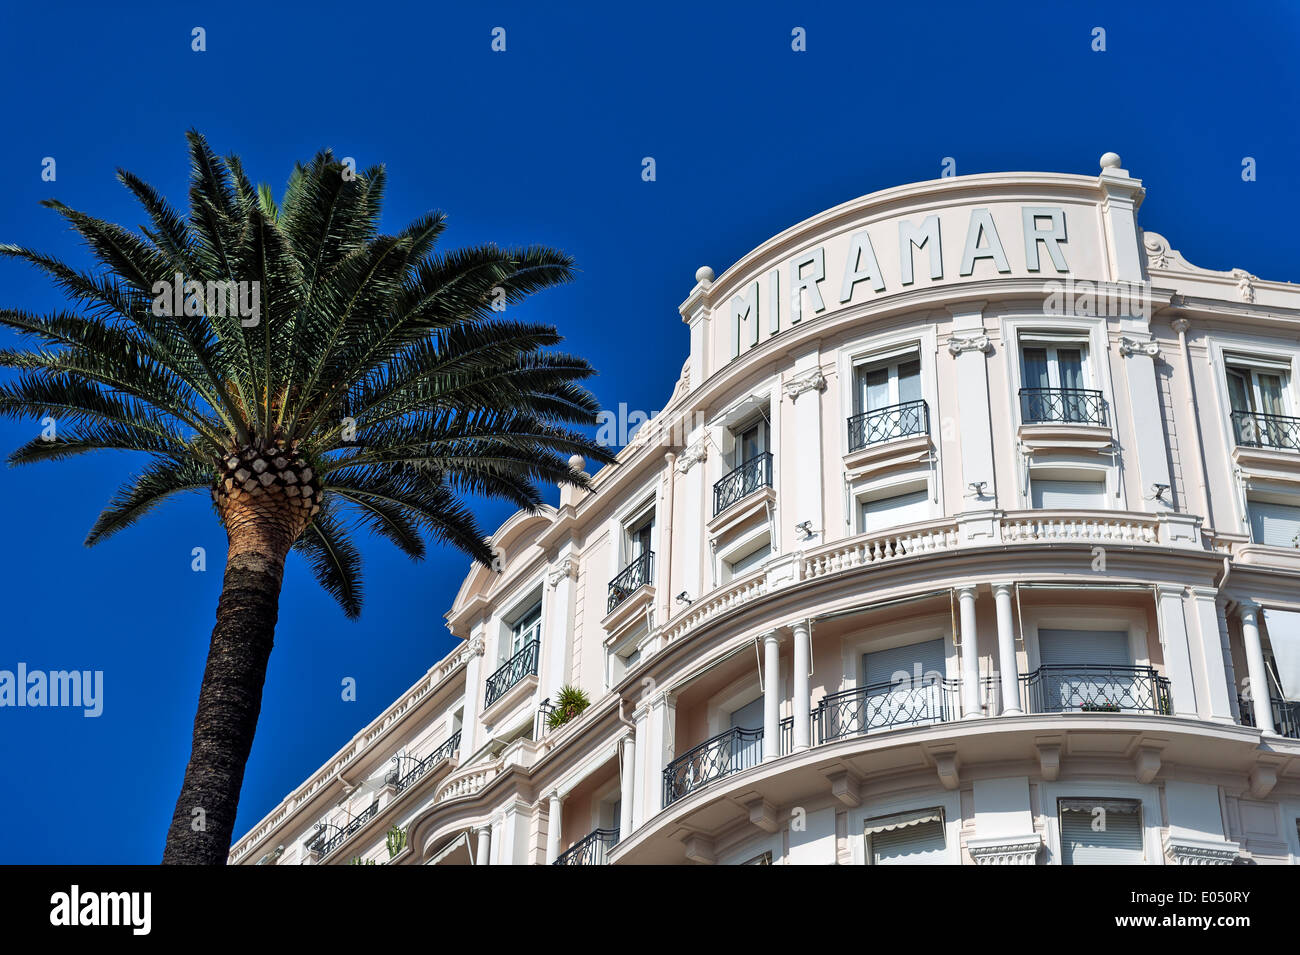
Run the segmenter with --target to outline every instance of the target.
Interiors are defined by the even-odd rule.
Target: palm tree
[[[294,168],[278,206],[267,186],[252,187],[237,156],[217,157],[199,132],[188,133],[191,168],[188,222],[148,184],[121,169],[117,177],[142,204],[150,222],[137,233],[48,200],[84,239],[100,268],[87,273],[29,248],[0,244],[0,254],[27,261],[48,275],[78,309],[43,316],[5,309],[0,322],[37,342],[30,349],[0,350],[0,365],[17,371],[0,389],[0,414],[54,418],[55,434],[36,438],[9,455],[11,466],[106,449],[139,451],[151,456],[146,467],[118,491],[89,532],[87,546],[105,540],[177,492],[209,491],[230,545],[193,731],[192,751],[167,837],[162,862],[216,864],[226,860],[245,766],[256,730],[287,553],[296,549],[350,619],[361,612],[360,556],[351,531],[365,526],[419,560],[427,538],[456,547],[490,567],[494,557],[465,500],[472,495],[502,498],[531,511],[542,505],[538,481],[584,486],[588,478],[564,456],[578,453],[608,463],[610,455],[570,426],[594,424],[598,403],[578,382],[595,373],[581,358],[546,350],[561,340],[552,325],[505,320],[498,312],[539,290],[572,280],[572,258],[548,247],[435,249],[445,216],[431,212],[392,236],[378,232],[385,171],[381,165],[359,173],[327,151]]]

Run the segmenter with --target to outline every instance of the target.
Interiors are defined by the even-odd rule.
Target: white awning
[[[469,832],[465,832],[436,854],[427,864],[432,865],[470,865],[475,864],[469,841]]]
[[[1300,701],[1300,612],[1267,608],[1263,612],[1283,698],[1292,701]]]
[[[1095,798],[1067,798],[1059,800],[1059,808],[1064,811],[1074,811],[1092,814],[1099,808],[1108,813],[1136,813],[1140,811],[1140,801],[1134,800]]]
[[[895,830],[937,821],[942,823],[943,817],[941,808],[930,808],[908,812],[900,813],[868,820],[865,826],[865,835]]]

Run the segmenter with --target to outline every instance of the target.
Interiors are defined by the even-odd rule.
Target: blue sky
[[[6,4],[0,20],[0,238],[89,264],[83,249],[40,200],[48,197],[131,226],[143,218],[113,172],[125,166],[183,205],[187,164],[183,132],[193,125],[279,193],[292,163],[328,146],[364,166],[384,161],[390,174],[384,224],[391,232],[432,207],[450,213],[447,244],[546,242],[576,256],[580,280],[524,306],[529,317],[550,320],[601,372],[591,385],[605,406],[655,411],[665,402],[687,353],[687,333],[676,311],[703,263],[719,272],[767,237],[831,205],[887,186],[937,177],[947,156],[960,174],[1013,169],[1096,174],[1101,153],[1114,149],[1149,191],[1139,218],[1200,266],[1245,268],[1267,279],[1300,280],[1290,222],[1300,196],[1297,85],[1300,16],[1294,3],[1244,3],[1231,11],[1118,3],[722,4],[313,4],[66,3]],[[224,559],[225,538],[204,498],[181,499],[91,551],[81,544],[102,503],[142,463],[119,454],[0,472],[1,668],[104,670],[104,715],[85,719],[79,710],[0,709],[0,862],[156,863],[180,784]],[[382,541],[366,541],[366,607],[360,622],[350,623],[291,557],[257,739],[245,781],[236,832],[240,836],[452,647],[442,619],[469,562],[445,550],[415,565]],[[0,305],[47,311],[63,305],[57,293],[31,269],[0,261]],[[35,422],[0,421],[0,446],[6,453],[38,433]],[[501,505],[479,508],[488,528],[508,516]],[[192,548],[207,548],[208,572],[191,571]],[[807,52],[791,51],[792,28],[807,29]],[[194,26],[206,29],[207,52],[190,50]],[[343,678],[357,679],[357,702],[340,699]],[[506,52],[491,51],[491,30],[506,28]],[[1242,158],[1256,159],[1258,180],[1242,181]],[[41,181],[43,158],[56,159],[56,182]],[[1106,52],[1091,50],[1093,28],[1106,29]],[[655,158],[657,180],[642,181],[642,158]]]

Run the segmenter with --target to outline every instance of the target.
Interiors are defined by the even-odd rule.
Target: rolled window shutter
[[[943,822],[937,820],[930,822],[868,835],[872,864],[878,865],[921,864],[939,864],[945,861],[945,838]]]
[[[1250,519],[1253,540],[1258,543],[1274,546],[1294,548],[1296,535],[1300,532],[1300,507],[1295,506],[1252,501],[1249,505]]]
[[[1121,631],[1095,631],[1052,629],[1039,629],[1038,634],[1040,662],[1046,665],[1082,665],[1131,666],[1128,633]]]
[[[1034,508],[1091,509],[1104,509],[1106,505],[1106,493],[1104,481],[1076,481],[1031,479],[1031,503]]]
[[[1104,829],[1096,832],[1093,827],[1094,817],[1092,812],[1063,808],[1060,814],[1062,865],[1110,865],[1141,864],[1144,860],[1141,819],[1141,812],[1106,812]]]

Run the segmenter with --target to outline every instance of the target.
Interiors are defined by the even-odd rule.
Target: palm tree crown
[[[464,500],[475,495],[504,498],[530,511],[542,505],[538,481],[585,485],[588,479],[566,456],[612,457],[571,426],[594,424],[598,404],[579,382],[594,373],[585,360],[548,350],[561,340],[552,326],[505,319],[499,312],[539,290],[572,280],[572,259],[546,247],[434,249],[445,223],[442,213],[427,214],[392,236],[378,230],[385,175],[383,166],[358,173],[327,151],[295,167],[278,206],[266,185],[254,190],[237,157],[218,158],[198,132],[190,132],[189,215],[184,219],[154,189],[125,170],[117,175],[148,213],[139,233],[49,201],[85,241],[101,268],[90,273],[18,245],[0,245],[0,254],[24,260],[45,271],[78,308],[49,315],[0,310],[0,323],[36,340],[33,348],[0,350],[0,365],[17,371],[0,389],[0,415],[53,417],[56,427],[10,454],[13,465],[108,449],[145,452],[151,460],[134,480],[121,487],[88,533],[91,545],[131,524],[171,494],[208,489],[229,540],[225,574],[195,719],[191,755],[164,848],[163,862],[216,863],[225,861],[274,638],[285,559],[291,547],[305,554],[319,580],[353,618],[361,611],[360,558],[350,530],[367,526],[418,559],[428,538],[452,544],[489,566],[494,557]]]

